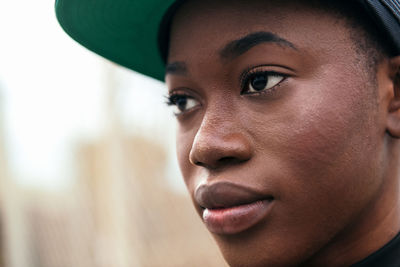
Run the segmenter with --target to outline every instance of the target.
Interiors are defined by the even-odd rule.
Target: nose
[[[205,116],[200,127],[197,132],[193,142],[189,157],[190,162],[195,165],[204,167],[210,169],[217,169],[229,165],[233,165],[247,161],[252,157],[252,149],[250,141],[243,130],[234,119],[229,120],[218,118],[208,118]]]

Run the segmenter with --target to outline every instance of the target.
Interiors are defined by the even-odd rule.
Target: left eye
[[[199,105],[199,102],[195,99],[189,96],[183,95],[173,95],[171,96],[170,96],[167,104],[174,107],[174,111],[172,112],[176,115],[179,115]]]
[[[242,93],[249,94],[255,93],[271,89],[272,88],[277,85],[285,79],[285,76],[276,73],[262,72],[261,73],[257,73],[250,75],[250,76],[246,81]]]

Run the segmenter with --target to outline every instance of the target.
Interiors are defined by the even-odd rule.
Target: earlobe
[[[400,138],[400,55],[391,59],[389,63],[389,67],[392,90],[391,95],[391,100],[390,98],[388,113],[389,111],[388,118],[387,129],[390,135],[395,138]]]

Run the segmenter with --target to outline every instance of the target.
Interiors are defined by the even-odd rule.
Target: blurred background
[[[182,181],[175,158],[175,120],[170,109],[164,104],[165,86],[161,83],[117,66],[102,59],[77,44],[62,31],[54,17],[54,0],[0,0],[0,267],[113,267],[148,266],[226,266],[216,246],[194,211]]]

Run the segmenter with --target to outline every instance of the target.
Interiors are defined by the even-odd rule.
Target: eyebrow
[[[183,62],[178,61],[176,62],[168,63],[166,66],[165,70],[165,74],[173,74],[184,75],[188,73],[188,69],[185,63]]]
[[[252,48],[262,43],[274,43],[283,46],[288,47],[292,49],[297,50],[294,44],[282,38],[277,35],[270,32],[265,32],[261,31],[257,32],[251,33],[239,39],[229,42],[224,48],[219,51],[220,57],[223,59],[229,59],[231,60],[243,54]],[[188,68],[185,62],[179,61],[175,61],[177,62],[167,63],[165,70],[165,75],[169,74],[184,75],[188,74]]]
[[[270,32],[265,32],[261,31],[257,32],[251,33],[239,39],[229,42],[219,53],[222,59],[234,59],[239,56],[243,54],[252,48],[262,43],[275,43],[282,46],[288,47],[292,49],[297,50],[294,44],[282,38],[277,35]]]

